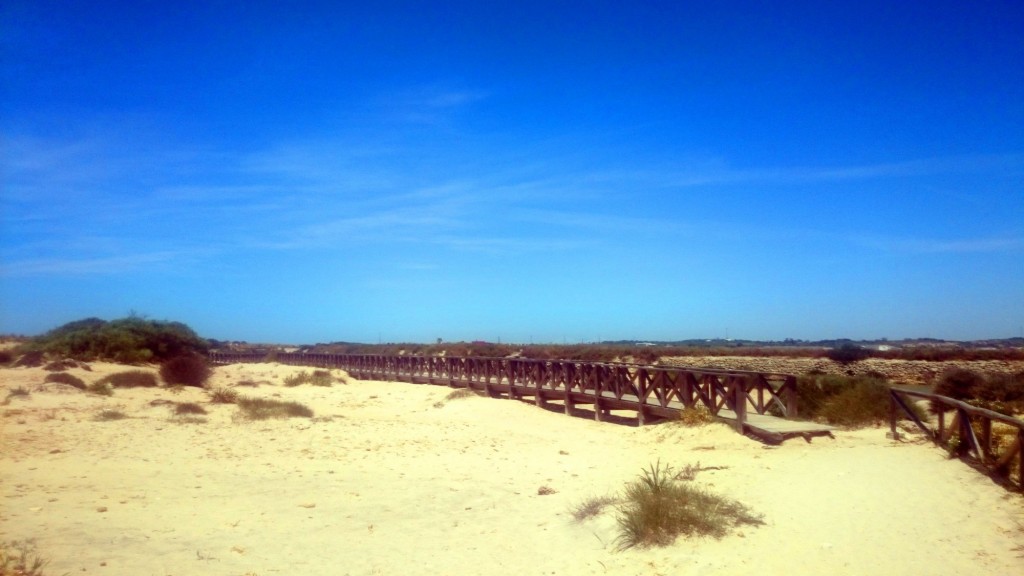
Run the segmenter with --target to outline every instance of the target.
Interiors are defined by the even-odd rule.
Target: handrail
[[[505,393],[514,398],[532,396],[538,405],[549,398],[564,401],[566,413],[572,413],[576,403],[594,405],[595,419],[600,420],[612,409],[637,410],[640,425],[650,417],[676,417],[681,410],[701,404],[716,416],[724,409],[734,412],[737,428],[743,432],[748,411],[762,415],[771,411],[793,418],[798,412],[795,375],[749,371],[568,360],[404,355],[290,353],[278,352],[274,357],[281,363],[347,369],[354,377],[471,387],[492,394]],[[265,354],[210,352],[210,358],[213,363],[257,362],[266,360]]]
[[[1024,492],[1024,420],[990,410],[974,406],[962,401],[941,395],[898,387],[890,387],[890,428],[893,439],[898,441],[900,437],[896,424],[898,417],[901,412],[925,433],[933,442],[950,450],[951,455],[958,456],[985,469],[989,474],[1012,487]],[[936,427],[932,429],[928,424],[921,420],[910,406],[909,397],[931,400],[933,406],[938,406]],[[997,422],[1017,429],[1015,440],[1000,453],[995,452],[992,431],[992,422]],[[953,420],[946,426],[945,413],[951,409],[954,413]],[[1016,483],[1011,472],[1014,459],[1018,462]]]

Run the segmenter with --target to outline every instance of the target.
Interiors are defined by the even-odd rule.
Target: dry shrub
[[[84,381],[74,375],[62,372],[55,372],[47,375],[44,380],[46,382],[52,382],[74,386],[76,388],[83,390],[87,389]]]
[[[138,370],[127,371],[111,374],[100,379],[96,383],[97,385],[108,384],[115,388],[154,387],[158,387],[158,381],[155,375],[149,372]]]
[[[697,403],[693,407],[681,409],[678,422],[684,426],[693,427],[705,426],[714,422],[716,417],[701,403]]]
[[[204,386],[206,382],[212,374],[212,370],[204,358],[195,355],[177,356],[161,364],[160,374],[166,384],[200,387]]]

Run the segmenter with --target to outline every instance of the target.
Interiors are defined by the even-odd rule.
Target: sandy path
[[[0,539],[36,538],[41,553],[52,560],[48,573],[124,575],[371,574],[774,574],[784,572],[846,574],[1007,574],[1023,572],[1024,501],[928,444],[892,444],[882,428],[839,433],[835,440],[794,441],[768,448],[718,425],[695,429],[664,425],[635,428],[567,417],[520,402],[472,397],[436,405],[450,390],[435,386],[355,381],[330,387],[282,387],[281,381],[296,368],[258,364],[219,368],[214,383],[231,386],[245,379],[269,382],[242,393],[298,400],[314,408],[317,418],[248,422],[234,420],[235,406],[210,404],[206,423],[174,423],[167,405],[151,406],[151,400],[206,401],[200,390],[117,390],[112,398],[42,389],[0,408]],[[616,552],[614,510],[577,524],[568,510],[585,497],[614,493],[658,458],[665,463],[724,467],[698,474],[696,482],[740,500],[765,517],[764,527],[746,527],[722,539],[680,540],[668,548]],[[41,383],[45,371],[25,368],[0,370],[3,388]],[[108,423],[92,420],[103,407],[119,407],[133,418]],[[94,364],[94,372],[71,371],[89,382],[120,366]],[[538,496],[542,485],[557,491]]]

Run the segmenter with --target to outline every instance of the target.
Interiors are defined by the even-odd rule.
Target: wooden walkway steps
[[[662,419],[677,419],[683,410],[704,406],[716,419],[730,424],[739,432],[769,443],[777,443],[796,437],[832,436],[833,427],[793,419],[799,414],[795,375],[716,369],[650,366],[615,363],[598,363],[562,360],[537,360],[518,358],[499,358],[419,356],[345,355],[301,353],[278,353],[274,360],[284,364],[343,369],[355,378],[440,385],[478,390],[491,396],[518,399],[530,398],[539,406],[560,402],[566,414],[577,414],[579,405],[589,406],[598,422],[610,417],[613,410],[635,411],[637,424],[642,425]],[[263,355],[211,352],[210,358],[213,363],[258,362],[265,360]]]

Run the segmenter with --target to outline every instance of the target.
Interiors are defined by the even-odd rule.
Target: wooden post
[[[896,392],[890,389],[890,428],[893,441],[900,441],[899,434],[897,430],[897,414],[898,406],[895,398]]]
[[[595,379],[595,386],[594,391],[595,393],[594,402],[595,420],[599,422],[603,421],[601,399],[604,386],[603,385],[603,378],[598,374]]]
[[[981,453],[980,451],[979,458],[983,463],[987,461],[991,458],[991,420],[984,416],[981,421],[981,438],[979,438]]]
[[[787,376],[784,384],[786,391],[784,399],[786,410],[786,418],[794,418],[799,416],[798,409],[798,395],[796,378],[792,376]]]
[[[734,411],[736,415],[736,428],[739,433],[743,433],[746,419],[747,407],[747,399],[745,387],[746,378],[735,377],[733,380],[732,399],[734,404]]]
[[[1019,428],[1016,441],[1018,445],[1018,488],[1024,492],[1024,429]]]

